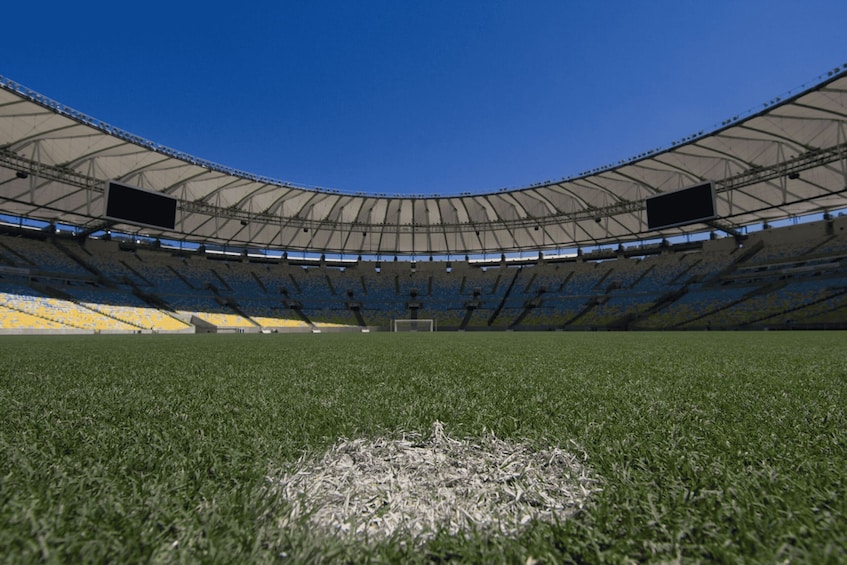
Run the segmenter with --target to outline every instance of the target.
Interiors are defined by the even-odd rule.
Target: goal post
[[[391,330],[393,332],[434,332],[437,328],[436,323],[434,319],[392,319]]]

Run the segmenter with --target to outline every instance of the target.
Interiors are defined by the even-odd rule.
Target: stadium
[[[842,210],[847,209],[846,70],[834,69],[819,83],[784,100],[773,100],[755,114],[731,118],[717,131],[699,132],[666,148],[568,178],[519,189],[451,197],[354,194],[303,188],[216,165],[122,131],[2,78],[2,235],[2,331],[125,332],[230,332],[422,329],[477,330],[844,328],[847,322],[846,235]]]
[[[0,551],[12,561],[225,562],[842,562],[846,559],[844,333],[847,319],[847,66],[832,69],[813,84],[662,147],[572,176],[515,189],[447,196],[355,193],[300,186],[216,164],[126,132],[0,76],[0,375],[4,420],[0,441]]]

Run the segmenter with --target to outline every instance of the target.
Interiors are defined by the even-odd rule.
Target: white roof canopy
[[[740,226],[847,207],[847,69],[830,72],[831,76],[804,92],[763,106],[762,112],[726,121],[719,130],[695,135],[664,150],[650,151],[634,159],[571,178],[514,190],[456,196],[426,196],[353,194],[300,187],[214,164],[129,134],[0,77],[0,213],[69,224],[93,231],[106,228],[170,240],[186,240],[260,249],[266,248],[361,255],[438,255],[556,249],[666,237],[715,228],[731,232]],[[105,183],[109,178],[178,198],[177,222],[174,232],[106,222],[103,217]],[[719,220],[711,224],[647,232],[645,198],[704,182],[715,181]]]

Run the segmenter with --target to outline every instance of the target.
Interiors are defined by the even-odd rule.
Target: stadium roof
[[[186,240],[257,249],[265,248],[359,255],[453,255],[557,249],[676,236],[714,228],[734,233],[739,227],[847,207],[847,68],[834,70],[810,89],[763,104],[761,111],[726,120],[718,130],[697,133],[664,149],[649,150],[637,157],[573,177],[514,190],[454,196],[421,196],[348,193],[302,187],[232,169],[148,141],[78,112],[0,76],[0,213],[73,225],[91,233],[105,228],[169,240]],[[176,230],[170,231],[109,223],[103,218],[105,182],[110,179],[172,195],[178,199]],[[653,195],[707,181],[716,183],[718,221],[659,231],[648,231],[645,200]]]

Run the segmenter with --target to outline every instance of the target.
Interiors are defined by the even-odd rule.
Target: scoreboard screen
[[[173,230],[175,226],[177,201],[174,197],[157,192],[142,189],[113,181],[108,181],[106,188],[106,202],[104,216],[109,219],[122,222],[163,229]]]
[[[685,225],[705,221],[716,218],[715,194],[713,181],[686,188],[653,196],[646,201],[648,229],[654,230]]]

